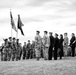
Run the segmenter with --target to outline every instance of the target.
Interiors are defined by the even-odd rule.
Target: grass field
[[[38,61],[37,61],[34,59],[25,60],[15,61],[4,61],[6,62],[2,61],[0,63],[0,75],[76,75],[76,57],[66,57],[68,58],[64,58],[61,60],[53,60],[49,61],[47,60],[41,59]]]

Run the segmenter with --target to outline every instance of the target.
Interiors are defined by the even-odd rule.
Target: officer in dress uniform
[[[49,38],[47,34],[49,32],[45,31],[44,32],[43,40],[44,52],[43,50],[44,54],[44,59],[47,60],[48,60],[48,56],[49,44]]]
[[[72,33],[72,38],[71,36],[70,44],[72,51],[72,57],[76,56],[75,55],[75,48],[76,42],[75,35],[76,34]]]
[[[39,60],[40,58],[41,52],[40,54],[41,50],[41,36],[39,35],[40,33],[40,31],[36,31],[35,42],[35,47],[36,59]]]
[[[49,58],[47,59],[52,60],[53,49],[54,43],[54,38],[51,31],[50,33],[49,31],[49,37],[50,41],[49,52]]]
[[[54,44],[54,60],[57,60],[57,54],[59,46],[59,40],[58,35],[59,34],[55,33]]]
[[[63,53],[63,40],[64,42],[63,36],[64,35],[60,34],[59,45],[59,49],[60,49],[59,53],[60,59],[62,59]]]

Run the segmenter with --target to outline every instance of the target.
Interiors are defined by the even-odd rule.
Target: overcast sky
[[[3,41],[2,38],[6,38],[10,36],[11,36],[11,32],[10,17],[10,9],[12,9],[12,14],[16,25],[17,27],[17,19],[18,19],[17,15],[20,14],[22,22],[23,22],[24,26],[23,25],[23,30],[25,34],[25,36],[22,36],[19,30],[18,39],[19,37],[21,42],[25,41],[29,40],[27,39],[33,40],[35,35],[36,30],[40,30],[41,32],[41,36],[43,36],[43,32],[44,30],[51,31],[55,33],[56,32],[60,34],[60,33],[64,34],[62,33],[67,32],[69,33],[69,37],[70,36],[72,32],[76,32],[76,0],[0,0],[0,41]],[[15,31],[13,29],[13,35],[15,38],[16,34]]]

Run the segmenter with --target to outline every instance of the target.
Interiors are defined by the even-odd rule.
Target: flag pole
[[[18,28],[17,26],[16,38],[17,40],[18,38]]]
[[[12,27],[11,25],[11,36],[13,39],[13,34]]]

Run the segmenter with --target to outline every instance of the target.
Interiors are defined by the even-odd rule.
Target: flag
[[[12,29],[14,29],[17,33],[17,31],[13,18],[11,10],[10,13],[11,23]]]
[[[22,27],[23,25],[24,27],[24,25],[21,20],[20,17],[20,15],[18,15],[18,26],[17,24],[18,29],[20,29],[22,35],[24,35],[24,33]]]

